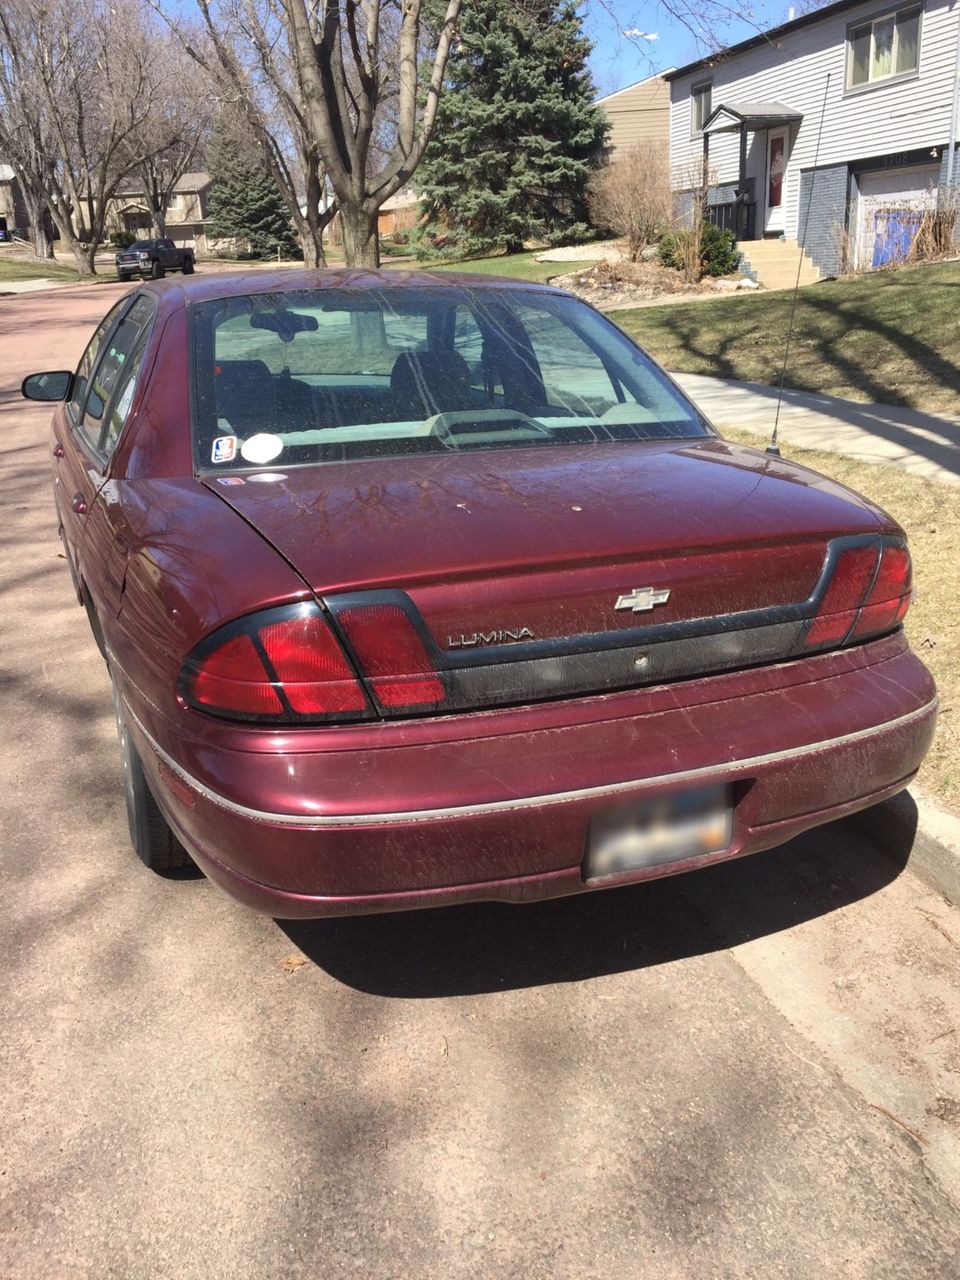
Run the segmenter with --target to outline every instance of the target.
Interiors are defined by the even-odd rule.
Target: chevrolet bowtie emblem
[[[652,587],[634,588],[629,593],[618,596],[615,607],[618,611],[629,609],[635,612],[643,612],[652,610],[654,606],[666,603],[670,595],[670,589],[656,589]]]

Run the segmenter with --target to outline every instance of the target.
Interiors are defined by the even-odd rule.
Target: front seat
[[[426,350],[401,352],[392,367],[390,382],[396,413],[399,420],[424,419],[442,412],[465,410],[473,407],[474,397],[470,384],[470,372],[465,360],[456,351],[438,352]]]

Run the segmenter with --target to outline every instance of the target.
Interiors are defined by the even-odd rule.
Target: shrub
[[[648,144],[635,146],[621,159],[604,167],[593,178],[588,195],[591,216],[598,226],[607,228],[626,240],[629,260],[635,263],[647,247],[656,242],[660,229],[667,220],[671,209],[671,194],[668,162],[663,148]]]
[[[110,238],[110,244],[118,250],[123,250],[130,247],[136,240],[138,236],[134,233],[126,230],[118,230],[111,233]]]
[[[660,261],[666,266],[682,271],[689,278],[698,279],[704,275],[719,277],[730,274],[736,270],[739,259],[735,237],[731,231],[721,229],[708,222],[704,222],[693,228],[667,234],[661,237],[658,247]]]

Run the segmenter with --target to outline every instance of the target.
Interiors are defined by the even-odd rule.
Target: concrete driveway
[[[69,366],[120,286],[106,285],[0,301],[0,574],[2,578],[2,1019],[0,1023],[0,1276],[7,1280],[211,1280],[262,1277],[654,1277],[941,1277],[960,1273],[960,915],[909,873],[909,841],[880,850],[851,822],[823,830],[783,849],[713,871],[650,886],[522,909],[488,907],[294,926],[249,914],[199,877],[167,881],[147,873],[128,850],[108,682],[60,557],[50,492],[47,411],[20,402],[14,388],[27,369]]]

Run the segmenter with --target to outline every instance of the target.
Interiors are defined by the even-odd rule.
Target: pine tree
[[[280,192],[268,171],[228,135],[218,132],[211,147],[208,162],[212,180],[210,193],[208,234],[214,239],[234,239],[245,243],[252,255],[259,256],[276,256],[278,244],[283,257],[301,257],[302,253],[292,229],[289,213]]]
[[[447,85],[440,101],[437,126],[417,176],[426,218],[419,235],[421,253],[452,239],[458,252],[481,253],[496,248],[519,252],[525,240],[560,241],[582,239],[590,227],[585,192],[592,171],[602,158],[608,127],[603,111],[594,104],[595,90],[586,62],[591,49],[573,0],[544,0],[536,4],[505,5],[503,0],[472,0],[464,6],[459,42],[448,63]]]

